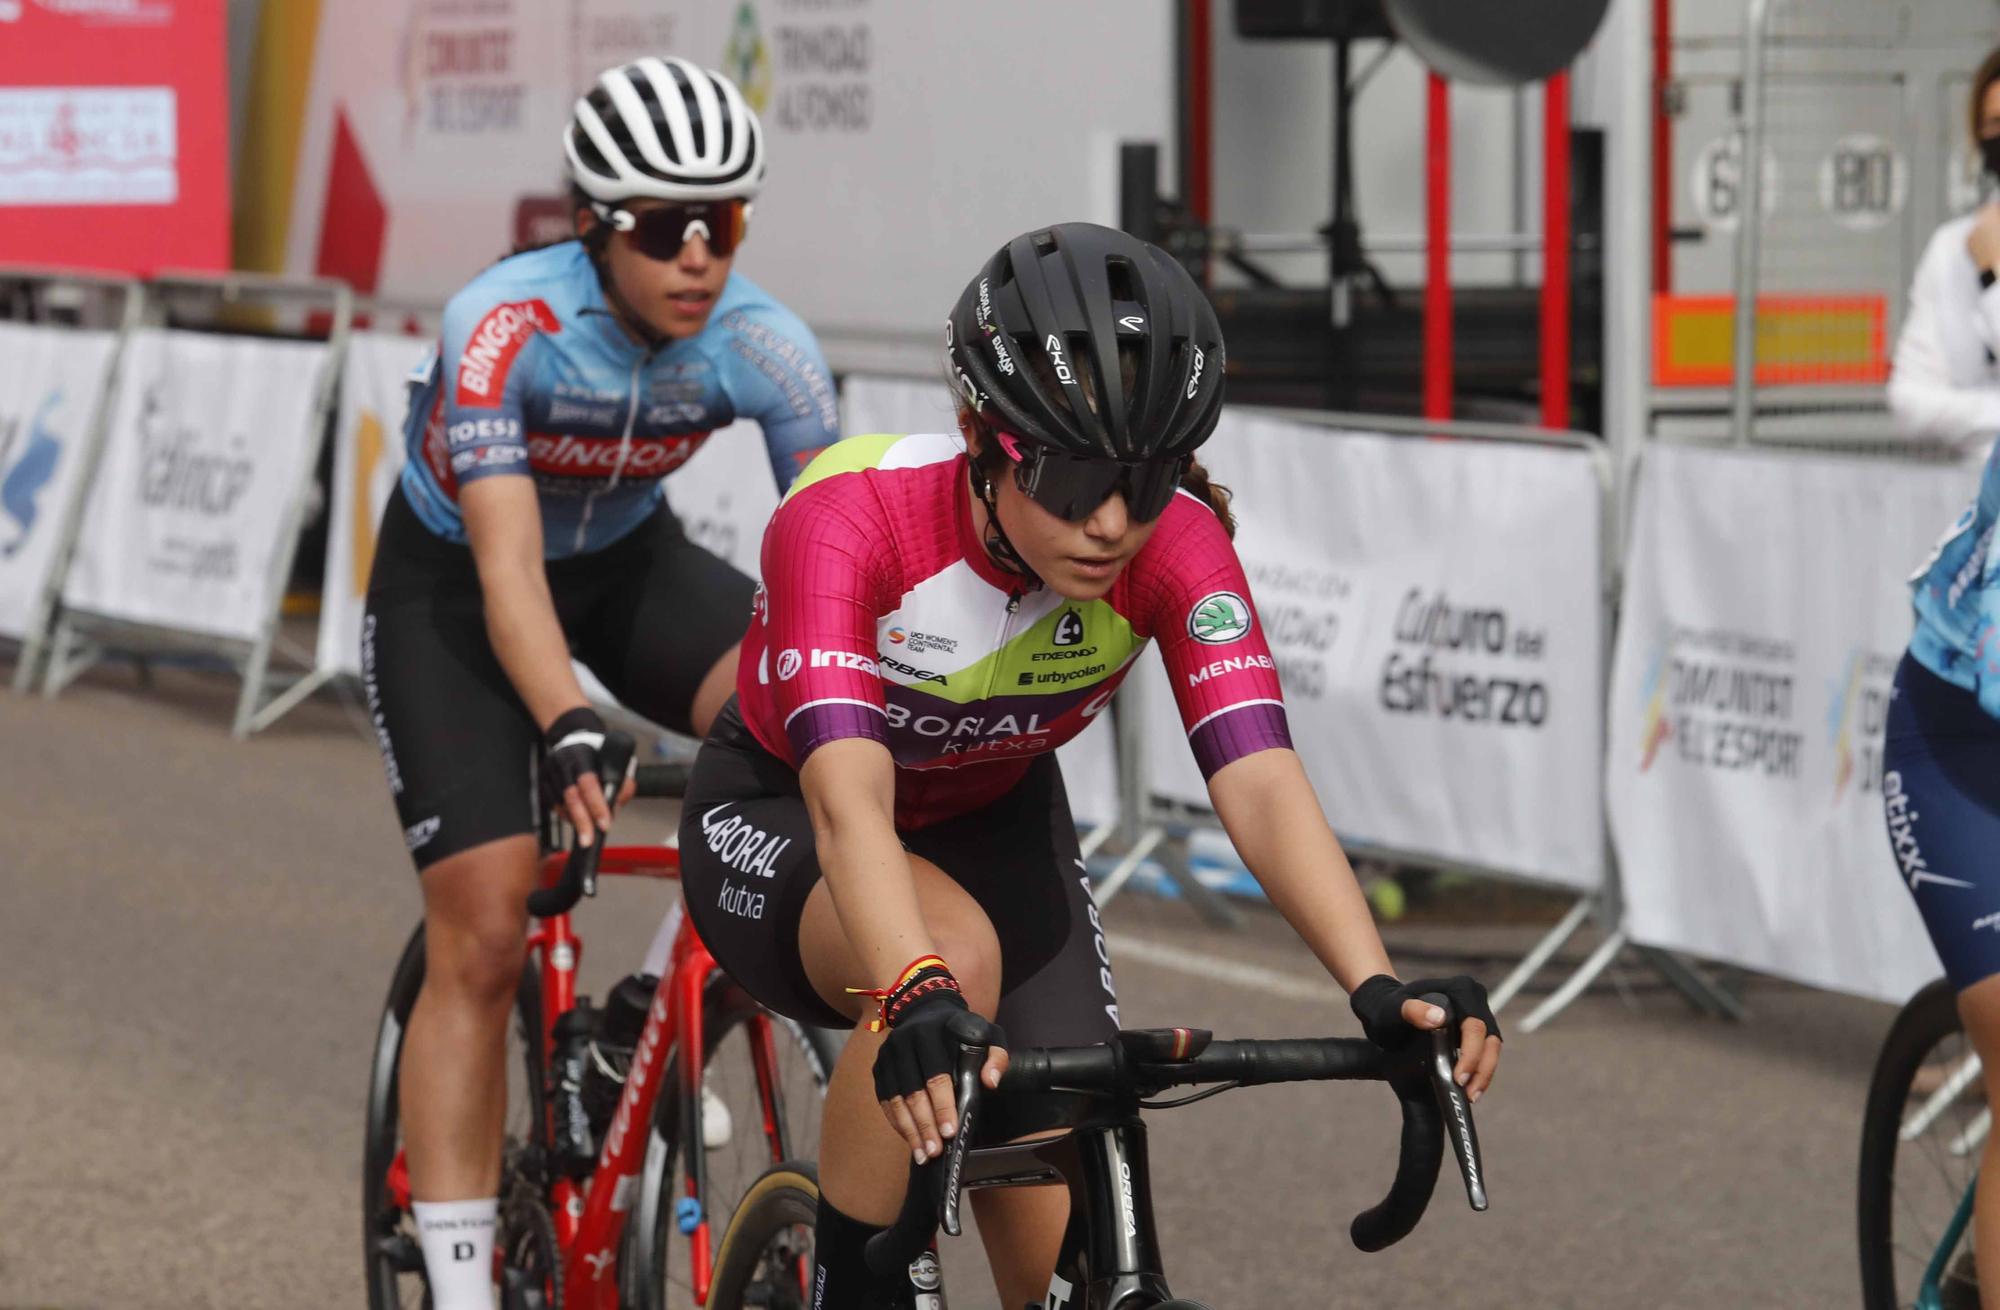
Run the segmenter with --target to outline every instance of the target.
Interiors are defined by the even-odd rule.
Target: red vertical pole
[[[1659,296],[1672,295],[1673,287],[1670,238],[1673,188],[1673,169],[1671,127],[1666,111],[1666,98],[1672,77],[1672,0],[1653,0],[1653,93],[1652,116],[1653,262],[1653,293]]]
[[[1552,76],[1544,83],[1544,275],[1541,300],[1541,364],[1542,424],[1550,428],[1566,428],[1570,422],[1571,316],[1571,175],[1569,74],[1566,69]]]
[[[1452,417],[1453,378],[1452,301],[1450,275],[1450,167],[1451,141],[1448,82],[1435,72],[1428,74],[1426,126],[1426,277],[1424,307],[1424,417],[1444,421]]]
[[[1187,88],[1188,176],[1183,183],[1189,209],[1197,220],[1204,225],[1212,223],[1212,133],[1213,33],[1211,0],[1188,0],[1188,53]]]

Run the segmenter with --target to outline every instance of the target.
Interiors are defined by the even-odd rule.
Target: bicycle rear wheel
[[[708,1310],[804,1310],[809,1303],[809,1280],[813,1264],[813,1239],[818,1201],[816,1170],[811,1163],[793,1161],[773,1166],[749,1188],[734,1213],[720,1245]]]
[[[367,1102],[363,1178],[364,1249],[370,1310],[429,1307],[430,1297],[414,1223],[404,1202],[408,1192],[407,1176],[397,1176],[402,1147],[398,1083],[403,1037],[425,975],[425,936],[420,924],[412,935],[395,970],[378,1029]],[[502,1198],[512,1197],[519,1182],[539,1187],[539,1172],[546,1157],[540,985],[532,966],[524,970],[508,1035],[508,1097],[503,1146]],[[524,1179],[524,1170],[537,1176]]]
[[[1866,1310],[1907,1310],[1918,1305],[1919,1289],[1975,1179],[1991,1117],[1977,1058],[1962,1029],[1953,989],[1942,978],[1921,990],[1897,1016],[1884,1043],[1871,1084],[1863,1125],[1858,1198],[1861,1273]],[[1947,1256],[1942,1289],[1944,1310],[1979,1306],[1968,1231]]]
[[[740,987],[719,972],[708,981],[704,1002],[705,1074],[710,1142],[702,1148],[706,1182],[702,1195],[711,1234],[718,1240],[727,1231],[733,1212],[755,1181],[777,1161],[818,1157],[821,1102],[843,1035],[797,1023],[764,1010]],[[624,1301],[635,1310],[694,1310],[689,1240],[678,1221],[685,1196],[688,1155],[681,1142],[680,1065],[677,1057],[669,1062],[656,1108],[637,1205],[628,1228],[620,1267],[628,1272]],[[760,1022],[768,1025],[775,1057],[777,1109],[783,1126],[775,1141],[767,1131],[762,1092],[753,1061],[753,1044]]]

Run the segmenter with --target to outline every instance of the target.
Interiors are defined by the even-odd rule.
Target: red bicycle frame
[[[564,1177],[555,1179],[549,1196],[559,1246],[564,1253],[564,1303],[579,1310],[619,1310],[618,1252],[645,1161],[646,1146],[668,1057],[679,1051],[683,1113],[681,1126],[688,1198],[697,1217],[691,1233],[690,1279],[696,1303],[705,1306],[713,1274],[712,1236],[701,1192],[705,1172],[701,1130],[701,1093],[705,1062],[704,991],[718,967],[688,918],[683,918],[665,975],[661,979],[636,1046],[619,1103],[589,1180],[582,1182]],[[577,1004],[576,977],[584,947],[567,912],[539,922],[526,942],[541,971],[543,1068],[553,1063],[555,1024]],[[760,1011],[748,1021],[765,1135],[774,1164],[784,1154],[775,1045],[769,1016]],[[608,846],[600,857],[598,876],[679,877],[679,850],[662,846]],[[409,1205],[407,1170],[400,1151],[389,1175],[392,1195],[399,1205]],[[560,880],[566,856],[558,852],[542,859],[540,885],[553,886]]]

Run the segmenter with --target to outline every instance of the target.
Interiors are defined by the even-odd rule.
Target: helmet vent
[[[1139,298],[1136,289],[1135,271],[1130,261],[1121,257],[1113,256],[1106,260],[1106,270],[1109,293],[1113,302],[1136,302]]]

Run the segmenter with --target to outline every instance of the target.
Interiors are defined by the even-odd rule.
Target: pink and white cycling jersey
[[[1186,492],[1175,497],[1151,538],[1101,600],[1075,603],[999,570],[979,543],[966,494],[966,457],[958,436],[858,436],[829,447],[800,475],[766,530],[755,615],[744,642],[738,680],[739,705],[747,725],[764,748],[797,768],[819,745],[860,736],[887,744],[897,764],[896,823],[913,829],[979,808],[1011,789],[1036,756],[1078,735],[1103,708],[1149,640],[1158,640],[1192,749],[1205,778],[1244,754],[1291,745],[1276,671],[1229,537],[1207,504]]]

